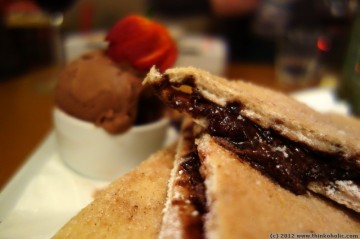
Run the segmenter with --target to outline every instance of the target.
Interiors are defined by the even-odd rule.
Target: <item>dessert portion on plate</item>
[[[65,163],[77,172],[90,177],[103,180],[112,180],[136,166],[151,154],[164,146],[169,126],[169,120],[166,108],[154,93],[150,87],[144,86],[141,83],[152,64],[164,70],[173,65],[177,56],[177,50],[176,45],[164,26],[147,18],[135,15],[130,15],[117,22],[104,38],[108,43],[107,49],[88,52],[68,64],[61,73],[55,91],[54,123],[59,153]]]
[[[56,106],[68,114],[82,120],[93,123],[98,126],[113,134],[122,133],[129,129],[135,122],[137,116],[139,99],[142,89],[140,76],[136,75],[135,70],[132,71],[118,65],[114,62],[102,51],[97,51],[85,54],[68,65],[62,72],[59,78],[55,93],[55,102]]]
[[[147,87],[143,87],[141,83],[151,66],[155,65],[160,69],[164,70],[173,65],[177,56],[177,50],[174,42],[164,26],[158,23],[137,15],[132,15],[120,20],[107,34],[105,40],[109,43],[107,49],[86,53],[66,66],[60,75],[55,92],[55,105],[68,114],[81,120],[93,123],[98,126],[113,134],[123,133],[128,130],[131,126],[153,122],[163,116],[163,108]]]
[[[232,151],[255,168],[261,171],[283,187],[298,195],[304,194],[309,190],[319,193],[360,213],[360,136],[357,131],[342,125],[326,114],[322,114],[283,94],[248,83],[237,81],[231,81],[212,75],[207,72],[189,67],[187,68],[172,68],[162,74],[153,68],[143,83],[152,85],[166,104],[192,117],[196,123],[204,128],[206,132],[217,138],[218,143]],[[188,87],[187,92],[181,89]]]
[[[86,207],[60,230],[53,238],[156,238],[161,224],[163,206],[166,196],[168,176],[170,172],[175,152],[174,147],[170,147],[162,150],[154,154],[147,160],[142,163],[134,170],[112,182],[107,188],[99,193],[95,198],[93,202]]]
[[[197,152],[197,148],[194,141],[197,133],[201,133],[201,129],[197,128],[189,118],[185,118],[182,125],[181,131],[181,135],[178,142],[173,166],[169,177],[167,197],[164,207],[161,229],[159,234],[159,238],[173,238],[176,234],[175,238],[202,238],[204,232],[203,229],[203,217],[207,211],[206,202],[204,178],[201,171],[201,164]]]
[[[360,152],[359,131],[350,129],[360,127],[359,121],[351,118],[324,115],[315,111],[287,96],[274,91],[240,81],[232,81],[212,75],[204,71],[190,67],[169,69],[162,73],[154,69],[149,72],[143,84],[152,86],[165,103],[185,114],[176,148],[163,149],[130,173],[114,182],[88,206],[72,219],[56,234],[54,238],[116,238],[120,237],[137,238],[221,238],[267,238],[271,232],[360,232],[359,201],[359,160]],[[142,220],[153,222],[151,227]],[[352,122],[343,126],[341,122]]]

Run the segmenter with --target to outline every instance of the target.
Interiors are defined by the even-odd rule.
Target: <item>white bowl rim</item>
[[[53,112],[54,110],[54,116],[56,117],[60,117],[72,124],[74,125],[78,125],[80,127],[91,130],[92,129],[100,129],[105,131],[102,127],[98,127],[93,123],[79,119],[70,115],[64,111],[57,107],[54,107]],[[169,123],[169,121],[170,121],[168,117],[161,118],[161,119],[151,123],[140,125],[136,125],[132,127],[128,130],[123,133],[130,132],[142,132],[152,130],[160,127]]]

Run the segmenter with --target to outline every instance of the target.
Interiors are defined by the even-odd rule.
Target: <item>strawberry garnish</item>
[[[135,15],[131,15],[119,21],[107,34],[106,39],[109,43],[107,53],[115,62],[126,62],[130,64],[138,70],[146,72],[154,65],[161,71],[164,71],[175,63],[177,56],[177,50],[176,45],[166,28],[161,24],[143,17]]]

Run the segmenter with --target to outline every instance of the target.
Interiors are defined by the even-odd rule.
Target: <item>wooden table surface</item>
[[[2,189],[30,155],[39,147],[42,141],[52,129],[53,125],[52,120],[53,98],[53,93],[56,82],[56,77],[61,69],[53,66],[40,69],[34,70],[28,73],[10,80],[0,82],[0,166],[0,189]],[[287,92],[298,90],[298,88],[290,88],[280,85],[275,79],[275,73],[273,65],[236,63],[228,66],[224,74],[230,78],[241,78],[282,91]]]

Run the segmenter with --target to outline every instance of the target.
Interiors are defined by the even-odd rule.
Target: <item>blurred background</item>
[[[192,57],[196,56],[211,61],[219,61],[216,66],[221,71],[222,64],[226,64],[230,62],[263,62],[271,64],[283,64],[281,58],[285,54],[286,60],[292,54],[297,54],[308,59],[316,58],[315,66],[306,66],[322,70],[326,70],[337,73],[341,70],[349,43],[351,30],[356,14],[358,0],[197,0],[135,0],[129,1],[121,0],[117,1],[107,0],[38,0],[0,0],[1,17],[0,34],[0,78],[5,79],[14,75],[23,73],[34,68],[56,63],[62,58],[58,54],[66,54],[66,44],[79,38],[79,34],[91,33],[95,39],[97,33],[105,32],[120,19],[129,14],[141,14],[163,22],[173,34],[175,38],[185,46],[180,49],[180,53]],[[297,62],[292,65],[284,67],[285,74],[300,74],[309,69],[302,69]],[[54,46],[56,37],[58,40],[61,36],[60,48]],[[205,47],[211,40],[213,45]],[[57,23],[58,29],[54,29]]]

